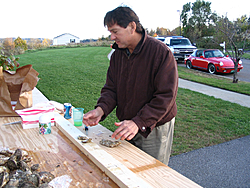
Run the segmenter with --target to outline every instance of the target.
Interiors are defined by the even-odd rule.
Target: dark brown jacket
[[[139,132],[146,138],[148,135],[155,126],[159,126],[169,121],[176,116],[177,112],[176,99],[178,87],[178,79],[177,64],[171,51],[164,43],[151,37],[146,34],[144,34],[141,40],[131,55],[129,57],[126,49],[119,49],[115,43],[112,47],[116,49],[111,57],[109,69],[108,68],[106,83],[101,91],[101,96],[98,101],[96,107],[99,106],[103,109],[105,115],[102,118],[103,121],[107,116],[116,107],[116,115],[120,121],[127,120],[133,120],[139,128]]]

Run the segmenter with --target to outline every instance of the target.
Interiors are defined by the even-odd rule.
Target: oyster
[[[119,141],[114,141],[110,140],[102,139],[99,143],[102,145],[113,148],[114,147],[115,147],[121,144],[121,142]]]
[[[86,136],[79,135],[77,138],[79,140],[87,140],[89,138]]]
[[[52,188],[54,187],[50,186],[48,183],[44,183],[40,185],[39,188]]]
[[[31,157],[23,157],[25,158],[21,161],[27,162],[25,163],[31,162],[33,158]]]
[[[0,166],[4,166],[7,162],[9,158],[10,157],[1,157],[0,160]]]
[[[8,159],[7,163],[7,167],[11,170],[13,170],[18,169],[19,165],[18,163],[19,163],[22,158],[22,151],[21,149],[17,149],[17,151],[16,149],[13,155],[10,155],[12,156]]]
[[[9,157],[4,157],[0,158],[1,159],[5,158],[3,161],[7,159],[7,162],[2,162],[6,165],[4,166],[0,166],[0,188],[2,187],[7,188],[23,188],[21,187],[28,188],[39,187],[48,188],[52,187],[48,185],[48,182],[55,178],[54,175],[49,172],[36,172],[39,168],[39,164],[32,165],[30,168],[27,163],[27,162],[31,162],[32,158],[28,156],[28,152],[24,151],[20,149],[18,149],[13,152],[11,156],[9,156],[10,151],[8,150],[1,150],[1,152],[7,154],[4,156],[8,156]]]
[[[41,183],[48,183],[55,178],[55,176],[49,172],[43,171],[44,172],[40,172],[38,173],[40,177]]]
[[[26,181],[29,182],[33,182],[31,183],[37,187],[39,186],[40,182],[40,178],[38,174],[34,173],[32,174],[27,176]]]
[[[40,166],[39,164],[35,164],[31,166],[31,170],[32,172],[35,171],[39,170]]]
[[[6,184],[4,188],[14,188],[18,187],[19,183],[19,180],[17,179],[10,179],[7,184]]]
[[[80,139],[82,143],[88,143],[92,141],[92,139],[87,137],[88,136],[83,136],[79,135],[78,138],[79,141]]]
[[[26,187],[23,185],[26,185],[28,187],[33,187],[33,186],[38,187],[40,183],[40,179],[39,175],[34,173],[35,174],[30,174],[27,172],[21,171],[23,170],[18,169],[11,172],[9,177],[9,181],[6,186],[7,187]],[[28,185],[27,183],[28,181]],[[32,186],[31,185],[32,183]]]
[[[9,180],[9,174],[7,172],[4,172],[0,173],[0,187],[2,187],[6,185]]]
[[[14,151],[9,149],[10,148],[3,148],[1,149],[0,150],[0,155],[3,155],[9,157],[14,153]]]
[[[4,172],[8,172],[9,174],[9,169],[8,168],[4,166],[0,166],[0,173]]]
[[[30,182],[23,182],[22,184],[17,187],[20,188],[36,188],[38,187],[34,185]]]
[[[31,169],[27,164],[28,163],[23,162],[25,161],[20,161],[18,164],[18,165],[20,169],[21,170],[27,173],[28,174],[32,174]]]

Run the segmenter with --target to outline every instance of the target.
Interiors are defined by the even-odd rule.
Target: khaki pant
[[[175,118],[172,119],[172,120],[168,122],[163,125],[156,127],[153,130],[148,136],[149,137],[145,138],[140,134],[139,133],[131,140],[129,142],[142,150],[160,161],[165,164],[168,165],[169,160],[171,152],[172,143],[173,139],[174,128]]]

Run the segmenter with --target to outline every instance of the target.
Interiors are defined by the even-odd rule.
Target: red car
[[[194,68],[206,70],[210,73],[212,74],[217,73],[233,73],[234,71],[234,63],[230,57],[224,55],[220,50],[216,49],[207,49],[203,50],[197,50],[192,53],[185,61],[185,64],[188,69]],[[240,59],[238,66],[238,68],[237,72],[239,72],[242,68],[243,70],[242,62]]]

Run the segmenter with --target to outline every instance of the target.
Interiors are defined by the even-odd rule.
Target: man
[[[98,122],[104,120],[107,116],[116,107],[116,114],[120,122],[114,124],[119,127],[114,132],[111,137],[116,139],[127,140],[131,143],[162,162],[168,164],[172,143],[175,118],[177,111],[176,102],[176,98],[178,86],[178,79],[177,64],[172,53],[165,44],[147,35],[140,23],[137,15],[128,7],[118,7],[112,11],[108,12],[104,19],[104,26],[107,26],[111,34],[111,40],[115,41],[113,47],[115,50],[111,57],[105,85],[102,89],[100,98],[99,98],[95,109],[85,114],[83,119],[83,123],[88,126],[93,126],[98,124]]]

